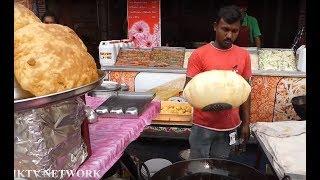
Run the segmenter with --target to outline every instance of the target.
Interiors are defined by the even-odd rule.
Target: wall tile
[[[282,79],[281,79],[277,86],[276,98],[276,102],[274,110],[274,114],[273,121],[294,120],[299,120],[300,118],[295,112],[291,103],[292,98],[297,96],[306,95],[306,78],[284,78]]]
[[[281,78],[282,77],[261,76],[253,76],[252,79],[252,83],[251,104],[251,110],[250,121],[251,123],[258,122],[271,122],[273,118],[273,111],[275,102],[276,88],[277,85]]]

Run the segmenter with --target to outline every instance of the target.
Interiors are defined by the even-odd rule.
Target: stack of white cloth
[[[251,125],[251,130],[255,133],[257,137],[263,144],[263,145],[269,154],[269,160],[271,164],[275,170],[279,178],[289,175],[293,179],[305,179],[306,171],[306,121],[283,121],[279,122],[258,122]]]

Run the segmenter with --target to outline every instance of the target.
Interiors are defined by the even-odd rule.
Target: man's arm
[[[260,31],[259,25],[257,19],[253,17],[252,26],[253,33],[253,37],[255,42],[256,47],[260,48],[261,46],[261,40],[260,36],[262,35]]]
[[[248,140],[250,136],[250,130],[249,126],[250,122],[250,115],[251,97],[251,93],[250,93],[248,98],[240,107],[240,119],[242,120],[241,129],[241,139],[242,137],[245,143],[248,141]],[[250,84],[250,81],[247,79],[246,79],[249,84]]]
[[[185,83],[183,89],[179,92],[179,96],[181,96],[183,92],[183,91],[187,84],[192,78],[190,77],[186,77]]]
[[[190,77],[186,77],[186,79],[183,89],[184,89],[187,84],[192,78]]]
[[[182,90],[179,94],[181,95],[179,96],[181,96],[184,89],[188,83],[192,78],[193,77],[197,74],[201,72],[202,66],[202,64],[198,55],[196,51],[194,51],[189,58],[187,69],[186,78],[184,86]]]
[[[261,41],[260,36],[256,36],[258,37],[255,37],[255,43],[256,47],[260,48],[261,46]]]

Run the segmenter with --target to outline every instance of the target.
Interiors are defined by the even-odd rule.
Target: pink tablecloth
[[[151,124],[152,119],[160,112],[160,102],[151,102],[142,115],[137,119],[122,119],[102,118],[98,118],[98,122],[89,125],[89,129],[92,152],[91,157],[82,164],[77,171],[85,172],[87,170],[100,170],[98,174],[102,176],[100,177],[83,177],[83,178],[74,176],[70,179],[99,179],[113,166],[122,155],[127,146],[133,141],[138,138],[140,134],[146,126]],[[91,96],[86,96],[86,104],[94,108],[98,107],[104,100],[104,99],[89,97]]]

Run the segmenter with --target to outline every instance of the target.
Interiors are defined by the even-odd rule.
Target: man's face
[[[219,22],[215,22],[214,25],[214,30],[216,33],[216,40],[220,48],[227,49],[231,47],[233,42],[235,41],[239,33],[240,25],[240,20],[234,23],[230,24],[229,24],[222,19],[224,18],[221,18]]]
[[[50,16],[46,16],[44,19],[44,23],[48,24],[52,24],[57,22],[55,20],[54,17]]]

